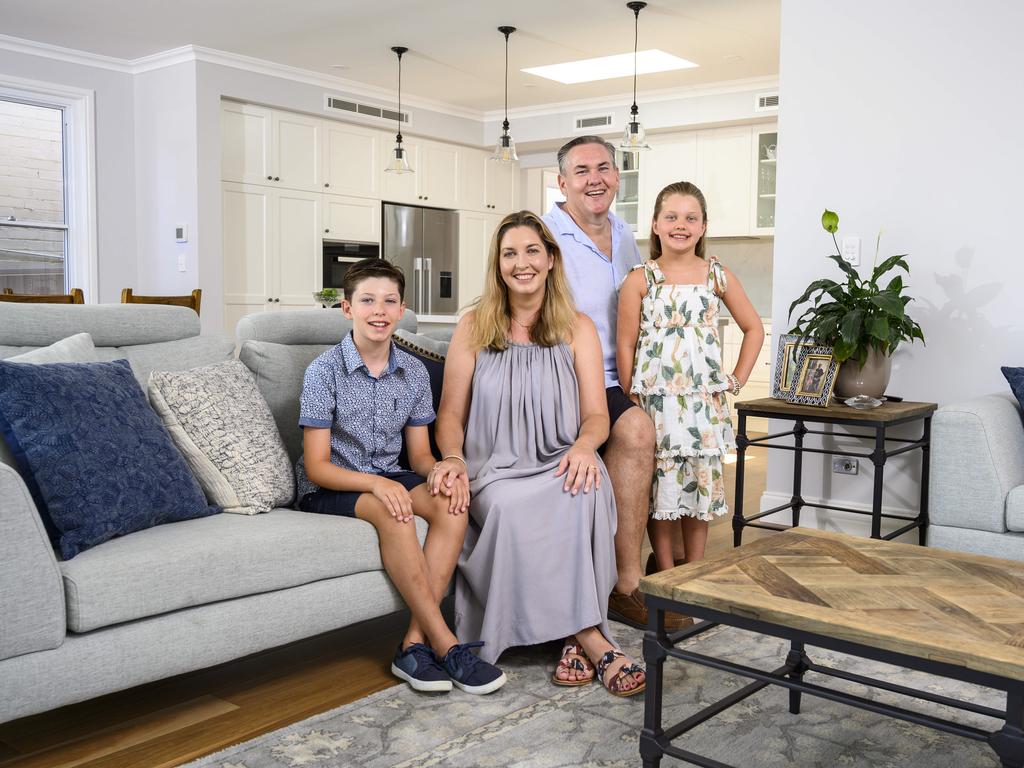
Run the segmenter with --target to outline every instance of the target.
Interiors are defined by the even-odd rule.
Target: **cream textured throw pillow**
[[[173,372],[154,371],[149,380],[149,400],[188,463],[211,503],[222,507],[224,511],[251,515],[290,505],[294,496],[294,472],[269,407],[257,388],[253,374],[240,361],[232,360],[214,365]]]

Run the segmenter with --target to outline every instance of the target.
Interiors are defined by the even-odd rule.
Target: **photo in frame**
[[[809,337],[802,337],[797,334],[785,334],[779,337],[771,390],[771,397],[778,399],[787,400],[789,396],[797,369],[799,353],[802,348],[817,346],[816,340]]]
[[[790,403],[823,407],[829,405],[839,365],[830,346],[819,345],[800,347],[791,388],[787,399]]]

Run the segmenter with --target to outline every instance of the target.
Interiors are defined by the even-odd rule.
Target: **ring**
[[[588,467],[588,471],[591,470],[598,470],[598,466],[596,465],[591,465]]]

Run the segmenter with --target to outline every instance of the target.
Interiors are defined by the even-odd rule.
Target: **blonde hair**
[[[508,289],[500,273],[500,247],[505,234],[514,227],[529,227],[536,232],[552,260],[552,266],[546,277],[543,302],[536,319],[529,329],[530,340],[537,344],[549,347],[570,339],[576,318],[576,311],[564,269],[561,252],[554,237],[539,217],[530,211],[525,210],[505,216],[496,229],[491,242],[482,296],[474,302],[475,314],[471,340],[474,347],[502,351],[507,348],[511,317]]]
[[[699,188],[691,182],[679,181],[668,185],[659,192],[656,199],[649,238],[649,248],[652,260],[658,259],[662,254],[662,249],[660,239],[654,230],[654,222],[661,212],[664,200],[668,197],[675,194],[694,197],[700,205],[705,226],[707,222],[707,207],[705,197]],[[705,239],[707,234],[706,229],[704,235],[699,239],[695,248],[695,255],[702,259],[706,259],[706,244]]]

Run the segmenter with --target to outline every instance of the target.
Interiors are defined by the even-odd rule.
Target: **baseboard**
[[[800,522],[802,526],[866,537],[871,534],[871,520],[870,516],[847,512],[815,508],[806,506],[801,509]],[[760,512],[791,502],[792,494],[773,492],[764,492],[760,499]],[[842,500],[804,497],[805,503],[824,503],[858,509],[870,512],[870,505]],[[792,524],[792,510],[784,510],[761,519],[760,522],[770,522],[788,525]],[[917,509],[883,506],[882,514],[892,514],[910,518],[916,517]],[[882,518],[881,531],[883,536],[905,525],[906,522],[899,520],[889,520]],[[916,544],[919,540],[918,530],[914,529],[900,536],[897,541]]]

